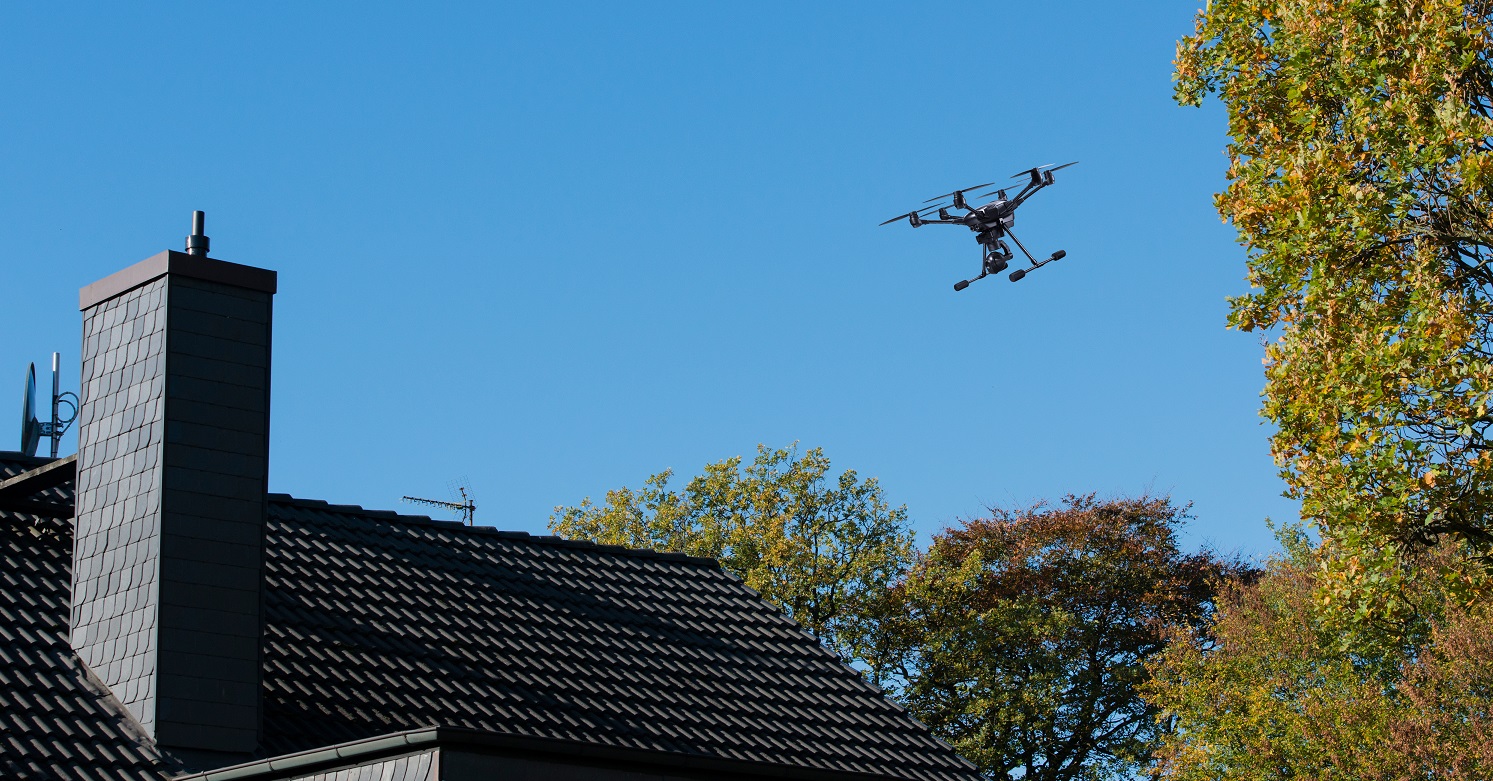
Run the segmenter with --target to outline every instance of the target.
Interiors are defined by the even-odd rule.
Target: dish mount
[[[50,419],[43,421],[36,417],[36,375],[34,363],[29,364],[26,374],[22,411],[21,452],[28,457],[35,457],[41,438],[47,438],[50,442],[50,458],[57,458],[61,438],[76,419],[78,411],[78,396],[71,392],[61,392],[59,376],[60,354],[55,351],[52,356],[52,390]]]

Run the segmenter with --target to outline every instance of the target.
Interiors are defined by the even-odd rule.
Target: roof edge
[[[469,526],[459,521],[436,520],[424,515],[407,515],[389,510],[370,510],[358,505],[332,504],[323,500],[302,499],[287,494],[270,492],[267,497],[270,503],[351,515],[359,515],[382,520],[393,520],[409,524],[479,535],[520,540],[538,544],[605,551],[609,553],[698,564],[726,572],[715,558],[617,545],[605,545],[586,540],[573,540],[557,536],[532,534],[521,531],[511,531],[485,526]]]
[[[654,750],[612,747],[587,743],[450,727],[423,727],[177,777],[172,781],[271,781],[438,748],[508,751],[570,760],[579,759],[712,774],[790,779],[794,781],[908,781],[904,778],[848,771],[840,771]]]
[[[53,517],[71,517],[74,512],[73,502],[64,504],[33,499],[37,493],[74,480],[76,473],[76,454],[63,458],[47,459],[18,475],[0,481],[0,509]]]

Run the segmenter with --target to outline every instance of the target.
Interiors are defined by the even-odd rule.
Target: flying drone
[[[973,282],[1006,269],[1014,256],[1003,238],[1009,237],[1033,265],[1012,272],[1008,278],[1014,283],[1042,266],[1067,256],[1065,251],[1058,250],[1042,261],[1036,261],[1012,231],[1017,208],[1038,191],[1054,183],[1054,171],[1076,164],[1076,161],[1060,165],[1044,165],[1014,174],[1013,179],[1029,177],[1015,197],[1008,197],[1009,187],[1002,187],[975,197],[980,200],[994,195],[996,199],[979,206],[970,206],[965,196],[968,192],[994,186],[993,182],[968,187],[928,199],[924,204],[933,204],[887,220],[880,225],[885,225],[905,219],[915,228],[928,224],[963,225],[976,233],[976,239],[982,248],[982,270],[978,276],[955,283],[954,291],[962,291]],[[951,208],[965,211],[962,215],[949,212]],[[936,211],[937,218],[926,217]]]

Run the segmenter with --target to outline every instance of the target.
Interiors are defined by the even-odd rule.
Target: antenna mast
[[[23,411],[21,452],[28,456],[34,456],[39,440],[45,436],[49,441],[51,459],[57,458],[61,438],[78,416],[78,398],[75,393],[60,391],[60,354],[55,351],[52,355],[52,391],[49,420],[38,420],[35,414],[35,372],[33,363],[28,369]]]
[[[473,525],[476,505],[465,487],[458,487],[461,497],[461,502],[444,501],[410,496],[401,497],[404,502],[442,508],[458,512],[463,522],[469,526]]]

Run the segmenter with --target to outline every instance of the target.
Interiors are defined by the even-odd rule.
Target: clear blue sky
[[[1170,60],[1198,5],[1186,2],[703,4],[152,4],[153,8],[8,3],[0,12],[0,278],[8,337],[0,341],[0,395],[19,396],[24,364],[64,352],[66,385],[76,387],[79,287],[165,248],[180,249],[192,209],[205,209],[215,257],[277,269],[271,489],[300,496],[400,510],[400,494],[444,496],[452,477],[470,476],[485,524],[542,533],[551,510],[672,466],[681,476],[758,444],[823,446],[834,463],[878,478],[925,535],[991,504],[1014,505],[1071,492],[1167,493],[1196,505],[1188,542],[1256,554],[1275,547],[1263,519],[1292,519],[1258,414],[1262,362],[1257,337],[1225,330],[1226,296],[1245,290],[1243,255],[1210,203],[1225,170],[1222,108],[1180,109],[1170,99]],[[967,230],[876,225],[932,195],[1043,163],[1082,160],[1023,209],[1017,231],[1036,253],[1065,248],[1069,257],[1015,284],[989,278],[956,295],[951,283],[978,272],[978,249]]]

